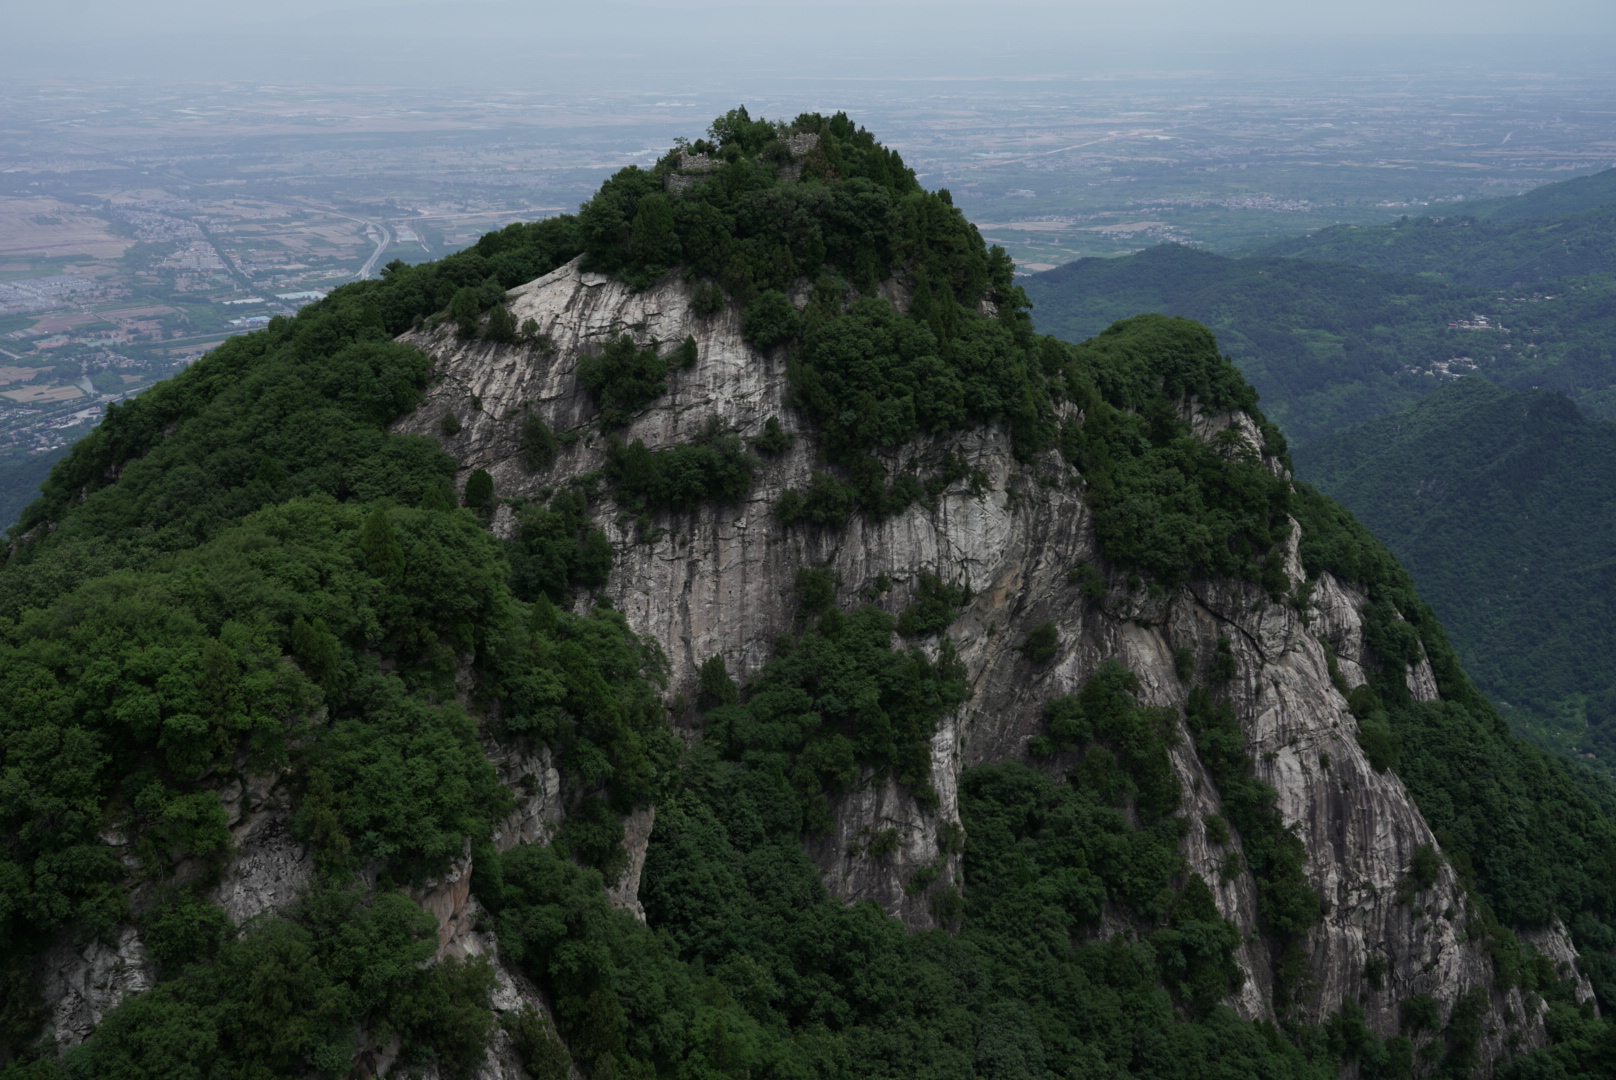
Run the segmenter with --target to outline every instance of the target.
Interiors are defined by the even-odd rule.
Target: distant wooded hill
[[[1457,204],[1453,213],[1411,218],[1378,228],[1341,225],[1265,247],[1258,254],[1353,264],[1379,270],[1425,274],[1466,286],[1513,288],[1565,277],[1616,272],[1616,169],[1539,188],[1519,197],[1475,205]]]
[[[1616,420],[1616,275],[1595,275],[1517,290],[1476,289],[1416,275],[1353,265],[1269,256],[1230,258],[1177,245],[1165,245],[1119,259],[1084,259],[1024,280],[1039,329],[1075,341],[1085,340],[1119,318],[1145,310],[1187,316],[1213,328],[1223,348],[1262,395],[1264,409],[1297,445],[1409,406],[1454,376],[1476,372],[1512,388],[1544,387],[1564,391],[1593,415]]]
[[[1616,202],[1616,169],[1608,169],[1601,172],[1541,186],[1514,197],[1466,204],[1468,212],[1490,222],[1517,221],[1534,218],[1549,218],[1596,209]]]

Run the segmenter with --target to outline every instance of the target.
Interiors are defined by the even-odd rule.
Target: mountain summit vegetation
[[[745,686],[708,662],[688,742],[670,724],[664,644],[637,634],[601,592],[617,555],[588,515],[603,482],[655,504],[654,465],[616,442],[616,469],[519,508],[516,539],[495,538],[488,472],[453,490],[458,465],[433,438],[395,433],[433,378],[429,357],[393,338],[421,325],[499,344],[530,333],[501,316],[506,290],[578,259],[637,288],[683,273],[711,312],[733,304],[755,346],[790,356],[792,392],[824,455],[824,469],[793,506],[800,527],[837,528],[927,499],[926,477],[887,474],[874,453],[931,432],[1001,427],[1023,461],[1058,453],[1077,473],[1106,562],[1162,593],[1193,581],[1244,579],[1278,605],[1306,599],[1280,565],[1294,527],[1306,573],[1365,583],[1370,641],[1383,666],[1351,694],[1378,761],[1404,779],[1469,891],[1467,933],[1491,946],[1496,987],[1520,987],[1547,1015],[1553,1045],[1501,1067],[1509,1080],[1606,1075],[1616,1035],[1511,928],[1570,927],[1605,1010],[1616,1007],[1616,827],[1556,762],[1517,741],[1464,674],[1440,626],[1393,557],[1338,505],[1262,463],[1288,461],[1283,439],[1204,326],[1159,314],[1120,321],[1079,346],[1035,333],[1005,253],[987,247],[944,192],[925,192],[899,156],[840,114],[769,123],[736,109],[648,170],[621,170],[577,214],[507,228],[440,262],[388,271],[219,348],[182,374],[118,408],[63,461],[13,532],[0,584],[0,1058],[7,1078],[351,1076],[396,1050],[395,1069],[471,1075],[494,1035],[494,973],[486,957],[437,961],[437,921],[408,898],[472,853],[472,887],[502,957],[541,989],[555,1020],[509,1010],[498,1023],[530,1075],[547,1078],[986,1077],[1001,1079],[1468,1075],[1477,1060],[1480,1012],[1410,999],[1406,1034],[1376,1035],[1350,998],[1322,1023],[1245,1021],[1233,1009],[1241,935],[1183,859],[1183,792],[1166,759],[1180,719],[1140,705],[1136,678],[1113,661],[1050,706],[1046,753],[1093,744],[1098,767],[1060,778],[1030,758],[971,769],[959,792],[965,891],[939,893],[939,929],[913,934],[872,904],[835,900],[804,848],[852,777],[868,769],[927,799],[927,739],[971,690],[946,635],[931,654],[903,637],[943,629],[961,598],[939,581],[901,618],[799,576],[795,628]],[[1181,718],[1245,836],[1265,936],[1294,944],[1323,916],[1299,851],[1215,686],[1202,686]],[[48,1014],[37,975],[53,948],[110,948],[137,931],[152,977],[65,1054],[39,1038]],[[318,869],[296,902],[236,925],[213,899],[243,814],[280,811]],[[552,842],[496,851],[492,832],[516,800],[487,757],[488,747],[552,753],[567,814]],[[604,886],[624,869],[624,815],[658,807],[641,889],[646,923],[608,905]],[[658,392],[657,356],[625,348],[596,373],[603,414]],[[1248,413],[1262,447],[1198,439],[1183,408]],[[1429,657],[1443,700],[1412,702],[1402,671]],[[556,453],[543,423],[523,429],[530,458]],[[1291,988],[1307,981],[1299,948],[1284,952]],[[725,498],[730,487],[693,484],[681,499]],[[1023,651],[1033,664],[1053,643],[1030,635]],[[904,310],[882,292],[893,280],[910,296]],[[251,804],[272,786],[288,803]],[[1435,874],[1434,850],[1411,873]]]

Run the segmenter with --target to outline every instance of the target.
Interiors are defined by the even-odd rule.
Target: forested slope
[[[121,406],[60,465],[16,529],[0,581],[0,933],[4,1072],[15,1077],[359,1076],[385,1067],[472,1076],[494,1042],[542,1077],[1167,1077],[1468,1076],[1509,1024],[1553,1042],[1502,1067],[1506,1077],[1605,1076],[1616,1038],[1569,977],[1512,932],[1569,926],[1605,1009],[1616,1005],[1616,829],[1557,763],[1517,741],[1470,683],[1404,570],[1344,509],[1284,476],[1285,444],[1204,327],[1147,315],[1076,346],[1034,334],[1007,260],[872,137],[840,115],[770,125],[737,111],[652,170],[625,169],[578,215],[494,233],[463,254],[357,285],[210,354],[182,375]],[[675,540],[702,509],[734,503],[792,436],[776,425],[745,444],[729,430],[656,451],[616,437],[702,346],[617,338],[590,352],[576,377],[598,411],[566,430],[528,409],[499,416],[535,472],[598,440],[607,465],[514,500],[448,453],[462,421],[446,412],[434,436],[397,434],[438,377],[427,355],[393,338],[412,330],[542,368],[555,343],[513,318],[504,292],[582,257],[591,272],[644,290],[681,272],[709,317],[737,319],[761,356],[789,357],[796,435],[824,455],[816,476],[775,506],[769,528],[851,545],[866,524],[993,495],[1005,515],[1034,512],[1042,490],[1076,492],[1092,511],[1097,558],[1058,574],[1062,599],[1098,626],[1150,626],[1149,606],[1221,590],[1254,613],[1302,619],[1315,585],[1363,584],[1364,684],[1341,685],[1372,768],[1401,778],[1441,844],[1420,846],[1388,902],[1401,922],[1490,956],[1486,981],[1398,1000],[1389,1029],[1372,1030],[1353,995],[1304,1014],[1319,981],[1303,945],[1329,915],[1233,700],[1236,684],[1264,687],[1246,640],[1175,656],[1174,706],[1147,707],[1137,676],[1105,657],[1044,704],[1029,752],[965,770],[939,863],[909,883],[931,897],[940,928],[913,934],[875,905],[835,899],[807,851],[846,791],[874,778],[935,807],[927,748],[971,689],[947,631],[970,588],[924,576],[899,612],[804,563],[780,596],[792,628],[739,686],[714,657],[691,700],[670,700],[664,643],[637,634],[601,589],[630,545]],[[235,925],[215,894],[250,815],[279,815],[314,865],[296,901]],[[95,954],[133,937],[144,982],[78,1043],[42,994],[47,957]],[[437,920],[413,900],[466,862],[492,954],[448,955]],[[1262,1021],[1235,1012],[1242,933],[1213,899],[1238,880],[1274,962]],[[546,782],[532,772],[502,777],[492,760],[553,761],[564,814],[543,842],[512,844],[499,827]],[[628,860],[623,818],[656,806],[638,920],[606,899]],[[1002,437],[998,493],[957,453],[905,468],[907,447]],[[1228,815],[1192,819],[1173,755],[1191,755]],[[1028,683],[1062,647],[1052,621],[1013,644]],[[1190,838],[1227,852],[1217,882],[1188,868]],[[876,830],[855,854],[878,861],[901,839]],[[512,971],[544,992],[511,1007]],[[1366,1000],[1404,958],[1362,974]],[[1409,671],[1431,671],[1434,688],[1416,701]],[[957,857],[961,888],[937,874]],[[1456,903],[1430,911],[1439,882]]]
[[[1317,441],[1296,453],[1301,472],[1348,507],[1397,554],[1441,617],[1481,687],[1509,704],[1551,714],[1563,706],[1590,724],[1576,741],[1578,753],[1597,754],[1607,770],[1616,759],[1616,735],[1610,725],[1616,679],[1610,658],[1616,654],[1616,521],[1611,503],[1599,493],[1616,490],[1616,426],[1587,419],[1563,396],[1545,391],[1507,391],[1472,377],[1448,385],[1409,410]]]
[[[1337,230],[1270,248],[1305,258],[1227,258],[1167,245],[1117,260],[1086,260],[1027,279],[1041,328],[1079,337],[1118,313],[1149,308],[1206,321],[1292,437],[1301,473],[1347,503],[1400,555],[1447,624],[1460,652],[1489,693],[1509,704],[1510,721],[1540,744],[1575,759],[1603,752],[1610,590],[1600,582],[1608,527],[1598,498],[1616,464],[1604,425],[1583,417],[1610,419],[1616,373],[1616,299],[1609,275],[1562,279],[1521,288],[1483,288],[1459,280],[1496,257],[1500,237],[1528,238],[1582,228],[1591,212],[1616,199],[1616,171],[1607,171],[1466,209],[1476,220],[1428,220],[1380,230]],[[1440,275],[1409,275],[1371,267],[1442,269]],[[1427,263],[1398,262],[1416,248]]]

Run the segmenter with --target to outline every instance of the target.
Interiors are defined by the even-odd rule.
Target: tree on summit
[[[628,252],[631,261],[645,266],[648,274],[659,267],[664,271],[678,261],[679,245],[675,229],[673,212],[667,197],[658,191],[641,198],[630,229]]]

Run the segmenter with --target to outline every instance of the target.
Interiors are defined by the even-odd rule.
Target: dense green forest
[[[1220,345],[1263,396],[1264,407],[1295,445],[1406,408],[1455,375],[1478,372],[1502,386],[1560,389],[1593,415],[1616,421],[1616,276],[1589,276],[1509,291],[1480,290],[1416,275],[1345,264],[1273,257],[1229,258],[1173,244],[1114,259],[1087,259],[1022,279],[1039,329],[1075,341],[1091,337],[1113,321],[1145,310],[1192,317],[1216,331]],[[1473,321],[1479,313],[1508,331],[1463,328],[1449,324]]]
[[[1616,425],[1587,419],[1565,397],[1548,391],[1507,391],[1475,377],[1447,385],[1408,410],[1311,443],[1295,452],[1299,471],[1347,506],[1397,554],[1441,617],[1477,683],[1508,707],[1562,720],[1566,749],[1595,756],[1606,775],[1616,775],[1616,580],[1616,507],[1595,493],[1616,490]]]
[[[661,646],[636,635],[601,593],[614,553],[586,513],[604,479],[649,514],[670,489],[682,500],[732,497],[733,485],[666,484],[670,461],[617,445],[618,470],[519,506],[517,538],[497,541],[485,526],[497,493],[484,471],[454,492],[455,463],[433,439],[389,433],[432,378],[429,358],[391,338],[425,321],[512,341],[502,291],[578,256],[639,286],[683,271],[717,304],[737,303],[754,342],[791,353],[793,387],[825,450],[824,472],[780,517],[812,529],[891,512],[970,475],[885,476],[870,450],[934,432],[1001,424],[1022,458],[1057,448],[1090,499],[1105,560],[1165,589],[1205,574],[1244,577],[1293,603],[1277,549],[1298,520],[1305,568],[1367,583],[1369,640],[1387,668],[1352,696],[1377,761],[1404,778],[1466,884],[1501,987],[1518,985],[1544,1000],[1554,1045],[1508,1064],[1509,1080],[1606,1075],[1616,1037],[1507,927],[1571,926],[1606,1010],[1616,1006],[1616,829],[1561,765],[1516,740],[1463,673],[1438,623],[1394,558],[1335,502],[1192,437],[1179,403],[1252,410],[1272,455],[1285,443],[1205,327],[1159,314],[1126,320],[1078,346],[1035,334],[1005,258],[874,138],[839,114],[771,125],[737,110],[650,170],[624,169],[577,215],[501,230],[462,254],[347,287],[260,332],[231,340],[177,377],[120,406],[59,465],[16,528],[0,581],[0,1041],[8,1077],[198,1077],[347,1076],[361,1040],[398,1040],[402,1063],[469,1072],[494,1021],[485,962],[423,963],[435,950],[434,920],[400,895],[472,844],[475,888],[504,955],[546,990],[566,1045],[527,1012],[501,1019],[533,1076],[637,1077],[1326,1077],[1355,1062],[1362,1077],[1467,1076],[1481,1035],[1474,993],[1446,1014],[1412,1000],[1404,1034],[1379,1039],[1350,999],[1321,1026],[1299,1023],[1289,1002],[1310,975],[1297,942],[1322,913],[1222,692],[1231,666],[1215,663],[1183,714],[1140,706],[1131,672],[1103,664],[1077,694],[1048,702],[1045,751],[1081,763],[1066,773],[1013,761],[969,771],[961,785],[963,891],[923,871],[912,881],[945,928],[912,935],[874,906],[833,900],[802,847],[854,776],[887,774],[929,800],[928,736],[969,691],[949,645],[929,656],[904,635],[945,629],[961,598],[939,583],[911,613],[843,606],[810,567],[796,581],[797,627],[757,676],[738,687],[717,659],[703,666],[693,739],[673,733]],[[1238,820],[1259,891],[1258,929],[1278,945],[1279,1024],[1240,1021],[1224,1000],[1243,978],[1232,955],[1240,940],[1178,850],[1190,822],[1165,747],[1187,736]],[[205,899],[230,853],[221,785],[281,769],[292,791],[292,830],[317,853],[318,878],[290,910],[236,927]],[[37,1041],[43,1009],[29,971],[49,942],[107,937],[132,922],[148,944],[159,982],[113,1012],[89,1041],[61,1057]],[[552,747],[562,773],[568,819],[553,843],[494,854],[491,823],[512,805],[482,751],[482,740]],[[659,807],[642,885],[647,924],[607,906],[602,884],[622,871],[623,814],[653,802]],[[608,432],[614,404],[659,393],[653,360],[629,349],[597,390]],[[1422,650],[1432,659],[1445,700],[1412,704],[1398,671]],[[686,151],[721,162],[676,200],[664,194]],[[678,468],[720,467],[735,485],[738,456],[695,448]],[[874,295],[896,273],[917,290],[906,314]],[[816,283],[801,313],[783,295],[799,275]],[[554,452],[548,430],[523,431],[530,457]],[[878,832],[857,855],[880,860],[896,839]]]

